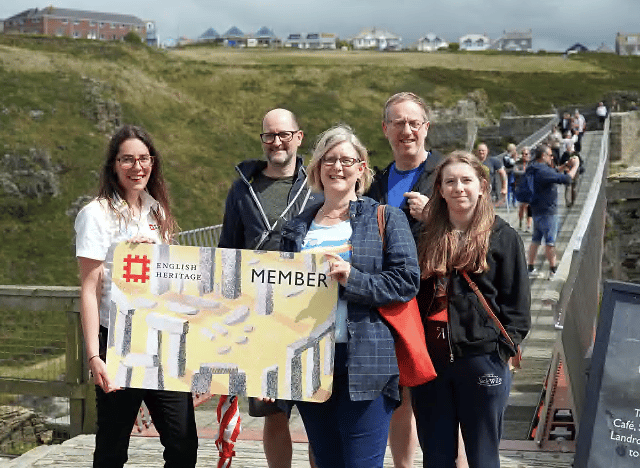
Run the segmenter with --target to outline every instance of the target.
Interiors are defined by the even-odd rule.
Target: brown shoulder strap
[[[379,233],[382,241],[384,251],[385,247],[385,236],[386,226],[385,211],[386,205],[380,204],[377,208],[377,220],[379,229]]]
[[[463,270],[461,273],[465,278],[476,295],[489,315],[493,320],[500,331],[508,342],[510,344],[515,347],[515,345],[503,326],[500,321],[491,309],[484,296],[479,290],[477,286],[469,276],[467,272]]]

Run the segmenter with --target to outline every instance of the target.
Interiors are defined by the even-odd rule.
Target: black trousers
[[[192,393],[128,388],[106,393],[96,385],[97,427],[93,467],[98,468],[106,467],[113,468],[122,467],[129,460],[127,455],[130,437],[141,403],[145,402],[164,448],[163,456],[165,461],[165,468],[186,467],[184,468],[196,467],[198,441],[193,404]],[[107,328],[100,327],[100,355],[104,359],[106,352]]]

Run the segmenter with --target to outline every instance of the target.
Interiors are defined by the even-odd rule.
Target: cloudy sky
[[[57,7],[130,14],[145,20],[151,19],[156,21],[161,41],[180,36],[196,38],[212,26],[220,35],[235,25],[245,33],[255,32],[262,26],[271,27],[277,36],[284,38],[291,32],[333,32],[345,39],[355,35],[364,27],[387,29],[401,36],[406,47],[427,33],[433,32],[450,42],[457,42],[460,36],[469,33],[484,33],[494,40],[505,31],[532,29],[534,50],[563,51],[578,42],[593,50],[604,43],[613,49],[617,32],[640,33],[640,3],[636,0],[542,0],[534,1],[512,0],[442,0],[437,2],[426,0],[285,0],[276,1],[256,0],[245,1],[237,0],[141,0],[134,2],[130,0],[66,0],[52,5]],[[7,18],[29,8],[43,8],[52,3],[37,4],[30,0],[1,1],[0,18]]]

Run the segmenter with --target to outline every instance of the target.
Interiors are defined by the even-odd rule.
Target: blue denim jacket
[[[416,295],[420,284],[420,275],[415,244],[405,215],[398,208],[386,206],[385,253],[382,245],[377,220],[377,202],[367,197],[362,197],[349,205],[349,217],[352,230],[352,251],[351,268],[346,287],[340,287],[340,297],[348,301],[348,313],[347,328],[349,333],[347,362],[351,400],[373,400],[382,393],[396,400],[400,400],[398,385],[399,373],[392,334],[376,308],[394,301],[406,302]],[[319,208],[315,206],[287,222],[282,228],[281,251],[297,252],[301,250],[303,241]]]

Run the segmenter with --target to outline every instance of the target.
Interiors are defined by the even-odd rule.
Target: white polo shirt
[[[158,202],[144,190],[141,195],[142,201],[142,207],[140,217],[136,219],[130,219],[128,204],[118,197],[113,202],[115,210],[111,209],[106,199],[95,199],[83,208],[78,214],[75,221],[76,241],[76,256],[102,261],[104,269],[100,306],[100,325],[109,328],[109,307],[111,295],[111,274],[113,263],[113,252],[117,243],[128,240],[137,235],[144,236],[154,240],[158,243],[162,242],[158,223],[152,212],[152,208],[156,211],[160,209]]]

